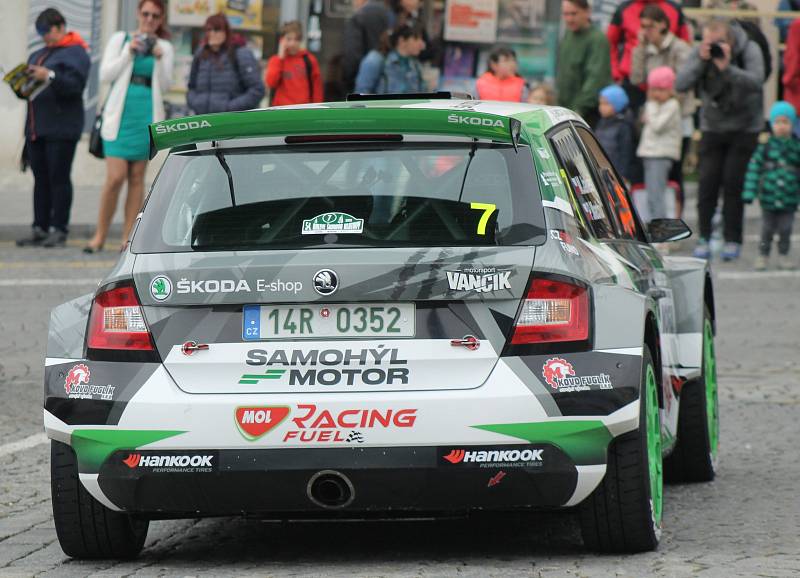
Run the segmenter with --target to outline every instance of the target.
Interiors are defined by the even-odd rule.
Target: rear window
[[[544,243],[544,217],[529,148],[521,147],[518,152],[506,145],[375,143],[339,145],[302,145],[224,150],[220,156],[209,150],[170,154],[156,182],[133,243],[134,253],[199,251],[366,247],[523,245]],[[231,188],[225,165],[229,168]]]

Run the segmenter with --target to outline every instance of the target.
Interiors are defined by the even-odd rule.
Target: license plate
[[[335,337],[413,337],[415,333],[415,305],[411,303],[379,303],[370,305],[347,304],[326,305],[322,304],[294,305],[246,305],[243,309],[243,340],[289,339],[311,339]]]

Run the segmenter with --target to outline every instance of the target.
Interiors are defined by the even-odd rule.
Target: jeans
[[[30,165],[34,178],[34,226],[47,232],[51,227],[67,234],[68,230],[73,193],[70,173],[77,142],[72,140],[57,140],[37,139],[26,142]]]
[[[778,245],[778,250],[780,255],[787,255],[789,251],[794,217],[794,210],[784,211],[776,211],[762,210],[762,222],[761,239],[759,249],[760,254],[764,256],[769,256],[774,235],[777,233],[779,238]]]
[[[657,158],[643,158],[645,182],[647,192],[648,220],[660,218],[666,218],[666,213],[665,192],[668,181],[668,176],[674,162],[671,158],[659,157]]]
[[[741,196],[745,172],[750,158],[757,145],[758,133],[732,133],[704,132],[699,147],[699,183],[698,210],[700,238],[709,240],[712,230],[712,220],[717,206],[720,188],[724,190],[723,203],[724,240],[728,242],[741,243],[743,232],[743,202]]]

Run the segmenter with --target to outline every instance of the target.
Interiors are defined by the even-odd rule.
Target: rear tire
[[[665,460],[665,471],[666,479],[671,482],[704,482],[711,481],[715,478],[719,441],[718,393],[713,329],[709,312],[706,307],[704,318],[703,333],[702,373],[700,377],[685,383],[680,393],[677,443],[671,454]]]
[[[149,521],[107,508],[90,495],[79,480],[77,463],[75,454],[71,447],[56,441],[51,441],[51,487],[54,522],[59,542],[64,553],[73,558],[107,558],[128,559],[137,556],[143,548],[149,525]]]
[[[660,540],[663,491],[661,449],[661,434],[656,374],[649,348],[644,346],[640,392],[640,417],[638,429],[616,438],[609,446],[606,474],[602,482],[580,506],[580,522],[585,545],[592,550],[609,553],[616,552],[632,553],[655,550]]]

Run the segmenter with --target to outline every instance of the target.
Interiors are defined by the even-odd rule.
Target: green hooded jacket
[[[793,138],[779,138],[771,136],[767,142],[758,146],[748,164],[742,196],[743,200],[748,203],[758,198],[763,209],[771,211],[794,211],[800,203],[800,141]]]

